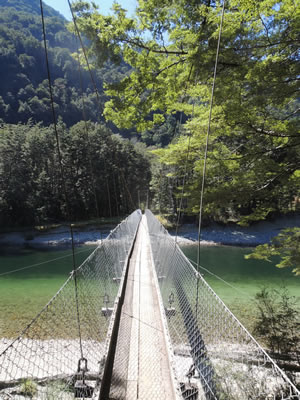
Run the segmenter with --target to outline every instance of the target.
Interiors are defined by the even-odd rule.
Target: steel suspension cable
[[[78,36],[84,56],[86,63],[96,95],[97,99],[98,107],[101,108],[100,98],[96,83],[94,77],[92,73],[90,64],[88,59],[87,54],[78,26],[76,19],[76,17],[72,8],[72,4],[70,0],[67,0],[72,17],[77,36]],[[124,184],[128,193],[129,202],[131,202],[133,206],[133,210],[135,208],[131,195],[131,194],[124,176],[123,175]],[[106,180],[107,184],[106,184],[108,192],[108,197],[110,213],[111,213],[111,205],[110,192],[108,182],[106,176]],[[121,173],[122,175],[122,171],[121,169]]]
[[[83,114],[85,129],[88,145],[88,154],[90,167],[92,178],[92,183],[95,202],[96,208],[97,216],[98,220],[100,216],[98,204],[95,181],[95,175],[93,166],[91,158],[90,147],[90,138],[86,119],[85,104],[83,94],[83,81],[82,77],[81,64],[79,54],[78,56],[78,65],[79,71],[82,100]],[[75,14],[74,14],[70,0],[68,0],[68,3],[72,18],[75,29],[76,34],[80,42],[81,47],[89,73],[96,97],[99,110],[101,108],[100,98],[99,94],[94,77],[92,73],[90,65],[84,45],[79,31],[77,23]],[[80,361],[84,360],[83,349],[81,335],[80,311],[79,308],[78,293],[77,284],[76,271],[74,271],[75,291],[76,300],[77,318],[78,323],[79,339],[81,358],[79,362],[80,367]],[[109,186],[106,171],[106,161],[104,157],[105,174],[106,186],[108,195],[109,209],[110,215],[112,218],[111,204],[111,200]],[[105,258],[107,258],[106,249],[104,245],[103,250]],[[83,374],[87,371],[83,370]]]
[[[77,24],[76,17],[73,10],[72,5],[70,0],[67,0],[72,17],[76,33],[80,41],[82,51],[83,51],[84,56],[86,63],[91,79],[94,89],[97,99],[98,107],[100,108],[101,103],[100,102],[100,97],[98,89],[93,75],[91,69],[89,61],[87,55],[85,47],[83,43],[81,35]]]
[[[48,81],[50,96],[51,107],[54,124],[56,143],[58,155],[60,170],[60,176],[62,181],[68,220],[70,221],[71,219],[70,209],[68,199],[66,187],[65,176],[62,161],[61,151],[59,137],[59,133],[57,127],[57,122],[55,110],[54,105],[54,98],[53,94],[51,76],[49,64],[48,52],[46,36],[45,22],[44,18],[43,1],[41,0],[40,1],[41,16],[42,22],[43,38],[45,53]],[[75,255],[73,235],[72,224],[70,224],[70,228],[72,241],[72,249],[73,271],[75,291],[75,297],[77,314],[78,328],[81,357],[83,360],[82,340],[81,336],[80,323],[80,319],[78,299],[78,287],[76,273],[76,268]]]
[[[67,212],[67,216],[70,222],[70,213],[69,204],[67,196],[67,192],[65,183],[65,179],[64,168],[63,168],[61,152],[59,134],[57,125],[57,121],[55,109],[54,104],[54,99],[52,85],[50,69],[49,64],[48,50],[47,45],[45,25],[43,6],[43,1],[41,0],[40,1],[41,16],[42,22],[43,38],[45,54],[47,74],[48,80],[48,84],[50,96],[50,101],[53,121],[56,141],[56,145],[58,156],[59,165],[60,171],[60,176],[63,186],[63,190],[65,199],[65,203]]]
[[[189,158],[190,148],[191,135],[189,135],[188,138],[188,146],[185,163],[183,180],[179,208],[176,225],[175,244],[177,243],[179,225],[181,214],[181,210],[183,201],[183,197],[185,188],[185,184],[187,172]],[[192,73],[193,67],[193,65],[192,65],[189,72],[188,78],[184,92],[184,95],[182,101],[183,102],[185,98],[188,84]],[[193,119],[194,115],[195,102],[193,101],[191,120]],[[181,112],[180,119],[180,123],[181,125],[183,112]]]
[[[77,23],[76,17],[72,7],[72,4],[70,0],[67,0],[72,17],[73,22],[75,29],[76,35],[80,42],[80,46],[84,55],[85,62],[89,72],[90,77],[94,90],[94,92],[96,95],[97,102],[99,110],[101,109],[101,105],[99,92],[96,83],[94,76],[92,73],[91,67],[88,59],[86,49],[83,43],[83,42]],[[105,173],[106,177],[106,184],[108,196],[108,200],[109,206],[110,217],[112,217],[111,202],[111,198],[108,181],[107,176]],[[94,196],[96,199],[96,207],[97,215],[98,219],[100,217],[99,212],[95,187],[95,182],[94,173],[92,177],[92,182],[93,186]],[[79,54],[78,57],[78,62],[81,66]],[[83,89],[81,89],[82,91],[82,97],[83,95]],[[91,158],[89,154],[90,160]],[[104,162],[105,164],[105,159]]]
[[[43,36],[46,63],[48,82],[49,91],[50,95],[50,101],[54,128],[56,144],[57,153],[60,172],[60,178],[62,182],[64,198],[65,198],[65,203],[67,214],[67,218],[70,223],[71,217],[70,207],[68,199],[66,184],[64,167],[63,167],[61,151],[60,145],[59,134],[57,126],[57,121],[54,104],[54,100],[50,70],[48,52],[46,33],[44,13],[43,5],[43,1],[40,0],[40,5],[42,22]],[[73,254],[73,269],[75,269],[75,258],[73,245],[72,244]]]
[[[44,1],[40,0],[40,5],[42,25],[43,37],[44,46],[46,63],[49,91],[50,95],[50,99],[54,128],[56,141],[56,145],[58,157],[60,172],[60,178],[62,182],[63,188],[63,192],[65,200],[66,211],[67,213],[67,218],[70,223],[71,219],[71,215],[66,186],[66,182],[62,159],[60,144],[59,134],[57,124],[56,112],[55,112],[53,91],[52,86],[51,76],[49,64],[48,50],[47,45],[45,23],[43,6],[43,2]],[[74,244],[72,240],[73,264],[73,269],[75,269],[75,263]],[[70,228],[72,230],[71,225]]]
[[[73,253],[51,259],[49,260],[33,264],[28,265],[24,267],[20,267],[13,270],[8,271],[1,273],[0,272],[0,277],[3,276],[10,275],[10,274],[18,272],[36,267],[50,263],[56,261],[72,256],[73,258]],[[75,255],[86,252],[90,251],[90,249],[86,249],[78,251],[77,251]]]
[[[81,93],[82,111],[84,121],[85,133],[85,137],[86,135],[88,149],[87,149],[89,165],[91,174],[92,183],[92,187],[94,199],[96,210],[96,214],[98,219],[100,218],[96,188],[95,179],[95,173],[91,157],[91,145],[89,131],[87,123],[86,112],[83,89],[83,81],[81,65],[80,59],[79,54],[77,58],[78,64],[79,77]]]
[[[209,110],[208,124],[206,137],[204,158],[201,189],[199,211],[198,237],[197,260],[197,271],[199,275],[200,261],[200,247],[201,235],[202,219],[203,207],[204,191],[206,174],[207,166],[207,157],[208,151],[209,139],[211,128],[211,124],[213,104],[214,94],[216,83],[217,69],[219,56],[221,37],[225,11],[225,0],[223,0],[223,3],[219,31],[215,62],[213,78],[210,101]],[[197,281],[196,306],[196,318],[198,313],[199,291],[199,277]]]

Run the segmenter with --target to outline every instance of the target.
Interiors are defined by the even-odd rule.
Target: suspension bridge
[[[184,255],[174,240],[149,210],[143,215],[138,209],[113,230],[110,234],[79,267],[75,269],[60,289],[16,339],[6,339],[6,345],[0,345],[0,400],[50,399],[151,400],[176,399],[203,400],[300,400],[300,393],[286,374],[282,371],[231,312]],[[46,62],[50,97],[61,177],[64,183],[64,170],[61,156],[49,65],[42,1],[40,1]],[[203,194],[206,160],[213,96],[225,3],[222,12],[211,99],[202,186]],[[71,5],[68,0],[77,36],[80,41],[88,69],[89,65]],[[63,188],[67,213],[70,218],[68,198],[65,185]],[[201,196],[200,217],[201,222],[202,200]]]
[[[293,400],[300,399],[299,391],[231,312],[184,255],[174,240],[150,211],[146,209],[145,216],[138,209],[113,230],[101,243],[79,268],[75,270],[51,300],[15,340],[11,340],[4,348],[0,348],[0,399],[99,399],[182,399],[225,400],[272,399]]]

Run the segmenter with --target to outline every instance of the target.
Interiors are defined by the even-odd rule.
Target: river
[[[200,271],[205,279],[224,302],[246,327],[251,331],[256,314],[257,306],[255,299],[255,295],[264,287],[279,290],[286,286],[291,296],[295,296],[300,308],[300,277],[295,277],[292,273],[292,268],[279,269],[275,266],[276,262],[269,262],[253,259],[247,260],[243,257],[251,252],[251,248],[230,246],[202,246],[200,256]],[[187,257],[195,262],[197,259],[197,250],[198,246],[196,244],[189,246],[183,246],[182,249]]]
[[[56,247],[44,249],[13,247],[1,248],[0,249],[0,337],[9,337],[14,336],[28,324],[31,320],[52,297],[57,291],[68,277],[72,269],[72,253],[70,248],[64,248]],[[76,249],[76,265],[79,266],[90,253],[94,250],[95,246],[81,246]],[[7,272],[19,270],[19,271],[7,274]]]
[[[15,337],[31,320],[37,313],[52,297],[68,277],[72,267],[72,255],[70,249],[56,247],[49,249],[13,248],[0,248],[0,337]],[[249,253],[250,249],[230,246],[203,246],[201,250],[201,266],[208,270],[200,269],[204,277],[225,303],[242,322],[250,329],[255,315],[255,294],[264,286],[280,289],[283,284],[287,287],[292,295],[297,296],[300,305],[300,292],[299,287],[300,279],[293,276],[290,270],[276,268],[273,263],[254,260],[245,260],[244,255]],[[94,250],[95,246],[81,246],[76,248],[76,262],[77,266]],[[197,260],[197,244],[182,246],[183,251],[191,260]],[[8,271],[20,270],[19,271],[7,274]]]

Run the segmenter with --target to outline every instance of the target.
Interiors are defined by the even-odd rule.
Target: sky
[[[71,16],[67,0],[44,0],[45,3],[61,13],[63,15],[69,20],[71,19]],[[113,3],[113,0],[94,0],[95,3],[100,7],[99,11],[104,14],[109,14],[111,8]],[[129,16],[133,14],[136,7],[137,1],[138,0],[118,0],[117,3],[118,3],[124,8],[128,10]]]

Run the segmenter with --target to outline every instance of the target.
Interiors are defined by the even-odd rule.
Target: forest
[[[38,1],[20,1],[10,2],[1,0],[0,27],[0,72],[2,78],[0,84],[0,118],[7,123],[26,123],[30,118],[34,122],[41,122],[45,125],[52,123],[50,108],[49,93],[41,24],[40,7]],[[96,121],[101,114],[97,109],[97,105],[88,74],[82,70],[82,86],[79,79],[78,65],[72,56],[72,52],[79,48],[76,39],[66,28],[67,21],[58,12],[45,5],[45,21],[47,25],[47,38],[49,50],[49,60],[55,103],[60,116],[69,127],[82,119],[81,95],[85,98],[87,114],[87,118]],[[101,89],[102,81],[97,73],[97,83]],[[102,93],[101,103],[104,101]]]
[[[111,132],[105,125],[89,122],[87,128],[82,120],[68,129],[63,123],[59,125],[61,152],[64,168],[64,183],[61,177],[53,128],[31,123],[14,125],[10,124],[4,124],[1,129],[0,152],[0,222],[1,226],[17,224],[25,226],[39,225],[63,221],[67,217],[75,221],[85,220],[99,217],[124,216],[134,209],[138,208],[138,190],[142,196],[150,178],[150,165],[143,153],[143,148],[136,147],[129,141]]]
[[[59,172],[58,157],[55,139],[42,33],[40,4],[38,0],[7,1],[1,0],[0,27],[0,122],[0,226],[29,226],[57,222],[67,218],[65,200],[62,189],[62,179]],[[112,82],[128,69],[125,65],[115,67],[111,65],[98,70],[93,70],[93,76],[99,92],[95,93],[89,72],[79,67],[78,60],[71,55],[78,47],[78,40],[67,28],[67,21],[57,12],[45,4],[44,9],[48,49],[48,55],[53,87],[54,106],[59,122],[59,131],[66,187],[69,201],[70,218],[75,221],[101,216],[114,216],[125,215],[138,206],[138,190],[141,189],[141,196],[145,195],[150,178],[150,166],[142,145],[136,147],[128,140],[121,138],[130,135],[129,131],[117,129],[112,123],[106,123],[102,115],[102,110],[106,97],[102,89],[104,80]]]
[[[62,158],[72,219],[92,218],[98,213],[105,216],[125,214],[138,206],[140,193],[148,191],[152,209],[164,215],[197,218],[202,184],[205,178],[203,212],[205,221],[234,222],[244,225],[283,214],[300,212],[299,69],[299,5],[297,0],[227,1],[224,7],[221,33],[222,3],[208,0],[148,1],[139,0],[135,16],[129,17],[121,6],[114,2],[112,15],[102,15],[95,5],[82,1],[73,2],[72,7],[84,46],[82,50],[73,22],[68,23],[60,14],[45,5],[45,22],[54,101],[62,144]],[[10,225],[25,225],[45,223],[66,218],[66,206],[62,197],[62,179],[59,175],[58,156],[55,147],[39,5],[37,0],[1,1],[0,32],[0,116],[1,120],[0,153],[0,221]],[[96,93],[87,67],[83,49],[87,53],[97,88]],[[287,234],[298,242],[299,227]],[[219,44],[219,57],[216,65],[216,51]],[[214,82],[213,99],[210,92]]]

